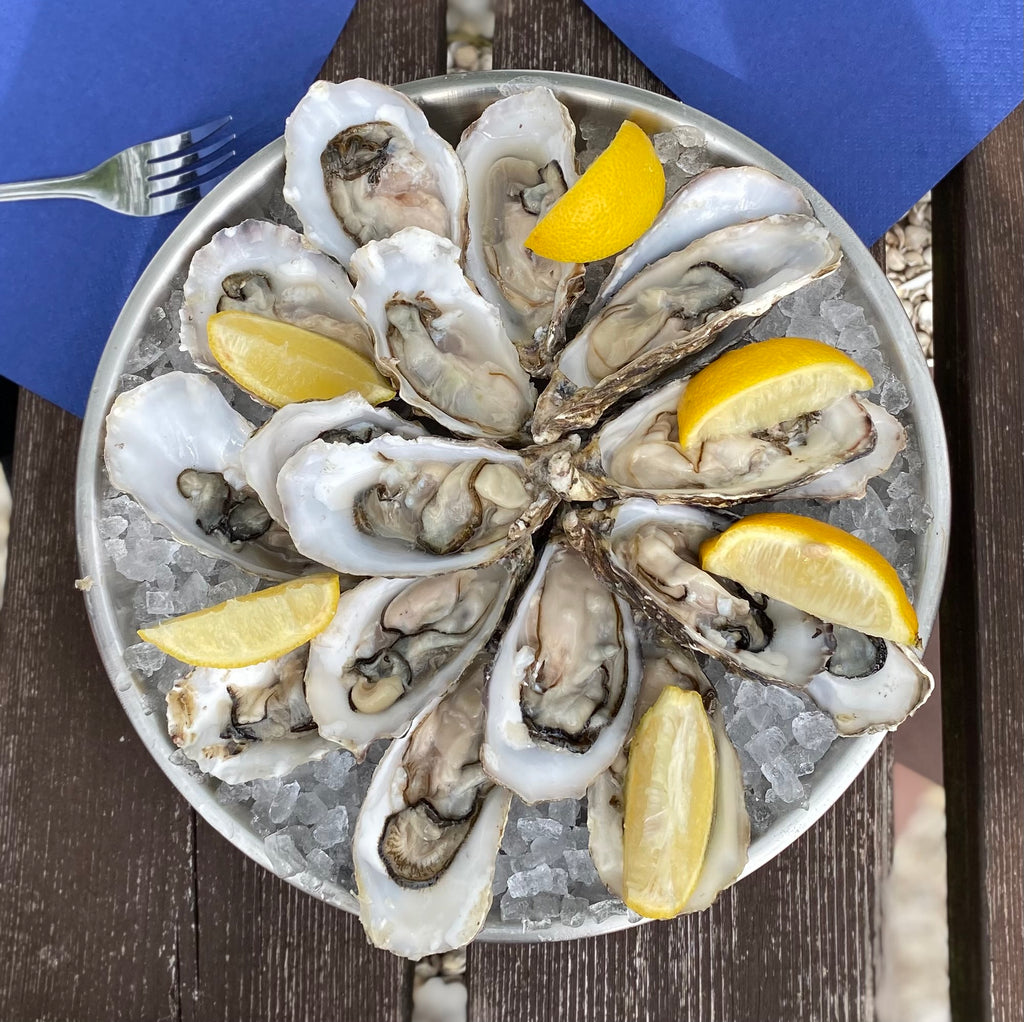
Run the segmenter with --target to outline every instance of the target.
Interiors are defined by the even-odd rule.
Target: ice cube
[[[169,616],[175,613],[174,597],[171,592],[159,590],[150,590],[145,593],[145,609],[147,614],[153,616]]]
[[[792,765],[784,755],[778,755],[761,765],[765,777],[770,783],[774,792],[778,799],[787,804],[799,803],[805,796],[805,790]]]
[[[508,893],[515,897],[529,897],[544,893],[563,895],[568,894],[568,874],[566,870],[552,868],[544,863],[532,869],[514,873],[508,879]]]
[[[593,917],[597,922],[602,922],[612,916],[625,914],[626,908],[622,901],[615,898],[611,898],[596,902],[591,905],[590,910]]]
[[[350,752],[338,750],[340,751],[330,753],[315,764],[313,770],[313,775],[316,780],[327,787],[336,790],[340,789],[343,785],[347,776],[355,764],[354,758]]]
[[[600,883],[600,877],[595,867],[591,856],[588,850],[566,849],[563,854],[568,870],[568,874],[575,884],[595,885]]]
[[[155,673],[167,661],[167,654],[161,650],[147,642],[141,642],[125,648],[124,660],[127,667],[131,670],[135,670],[147,677]]]
[[[318,847],[329,848],[344,841],[347,837],[349,831],[348,810],[343,806],[339,806],[326,812],[312,832],[312,836]]]
[[[780,686],[766,686],[766,702],[773,707],[781,720],[788,721],[792,719],[805,708],[804,700],[797,694]]]
[[[786,746],[788,742],[783,732],[777,726],[773,726],[755,736],[747,742],[745,748],[755,762],[761,765],[777,756]]]
[[[517,820],[517,828],[520,835],[525,841],[532,841],[539,837],[557,838],[561,836],[564,829],[563,824],[555,820],[540,818],[525,817]]]
[[[587,920],[589,913],[589,902],[585,899],[568,895],[562,898],[559,915],[561,921],[565,926],[576,927],[581,925]]]
[[[495,860],[495,868],[492,886],[492,892],[494,896],[498,896],[507,889],[507,880],[514,870],[512,864],[513,860],[508,856],[500,853]]]
[[[734,702],[737,709],[744,709],[761,704],[765,701],[764,686],[760,683],[744,679],[737,690]]]
[[[313,791],[303,791],[297,797],[292,810],[294,817],[298,822],[308,826],[314,825],[320,821],[326,813],[328,808],[320,797]]]
[[[269,834],[264,841],[264,847],[270,861],[272,868],[277,875],[285,878],[293,876],[304,871],[306,867],[306,860],[291,835],[283,832]]]
[[[319,848],[313,848],[306,857],[306,867],[313,879],[323,882],[333,882],[338,875],[338,866],[327,852]]]
[[[530,906],[530,901],[526,898],[516,898],[507,892],[501,897],[499,905],[502,922],[522,922],[526,920]]]
[[[281,824],[287,821],[294,808],[300,792],[300,786],[297,782],[293,781],[280,786],[269,807],[269,815],[272,822]]]
[[[246,782],[235,784],[230,784],[222,782],[216,792],[217,801],[224,805],[239,804],[248,801],[252,798],[252,785]]]
[[[579,800],[573,799],[565,799],[547,803],[547,814],[550,819],[559,822],[566,828],[574,827],[579,816],[580,804]]]
[[[773,707],[767,703],[761,703],[761,704],[750,706],[744,710],[744,714],[751,724],[755,732],[760,732],[776,721],[776,713]]]
[[[793,736],[800,746],[813,752],[824,753],[831,745],[836,738],[838,733],[834,721],[828,714],[818,711],[807,711],[799,714],[793,719],[792,726]]]

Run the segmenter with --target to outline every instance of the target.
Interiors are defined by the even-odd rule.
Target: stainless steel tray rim
[[[846,261],[890,334],[899,366],[895,366],[913,399],[912,408],[925,461],[924,489],[935,516],[922,541],[916,605],[925,642],[936,616],[948,549],[950,510],[948,455],[939,407],[923,355],[896,294],[866,248],[827,200],[781,161],[758,144],[711,117],[674,100],[632,86],[577,74],[523,70],[472,73],[424,79],[395,87],[428,109],[432,122],[453,100],[488,102],[499,97],[498,89],[523,77],[546,82],[568,106],[588,105],[638,117],[649,131],[685,122],[702,128],[728,162],[757,164],[802,187],[819,219],[841,240]],[[123,362],[183,252],[191,254],[218,229],[237,220],[228,211],[283,167],[284,143],[281,137],[257,152],[215,187],[174,230],[140,277],[115,323],[96,372],[83,425],[76,476],[76,512],[80,571],[95,583],[83,593],[99,651],[118,698],[144,745],[179,792],[214,829],[264,868],[273,871],[260,839],[246,824],[244,812],[218,803],[211,784],[197,779],[169,758],[173,749],[163,724],[144,708],[131,672],[124,666],[122,635],[109,593],[101,584],[106,556],[97,530],[96,511],[104,483],[99,456],[106,413],[117,389]],[[884,733],[843,740],[831,749],[828,776],[811,786],[806,808],[795,808],[777,818],[768,832],[753,842],[744,877],[774,858],[825,813],[860,773],[884,738]],[[572,928],[557,922],[544,931],[528,931],[510,924],[488,924],[477,939],[491,941],[550,941],[598,935],[633,926],[625,915]],[[359,912],[355,895],[337,885],[316,886],[299,875],[285,879],[301,890],[349,912]]]

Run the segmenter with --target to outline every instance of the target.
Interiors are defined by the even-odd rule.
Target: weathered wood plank
[[[187,896],[192,884],[192,814],[142,746],[120,708],[98,656],[75,579],[74,469],[81,422],[32,394],[21,393],[13,484],[15,503],[10,542],[10,574],[0,625],[3,671],[0,698],[0,916],[0,1019],[178,1019],[183,993],[194,983],[195,943],[192,906]]]
[[[1019,595],[1024,585],[1024,453],[1024,364],[1021,296],[1024,292],[1024,161],[1022,157],[1023,108],[1019,107],[933,193],[933,216],[935,275],[935,376],[946,423],[953,477],[951,548],[941,620],[947,832],[949,873],[950,987],[954,1018],[1017,1020],[1024,1017],[1021,964],[1024,959],[1024,830],[1021,823],[1021,792],[1024,787],[1024,691],[1020,676],[1024,631]]]
[[[724,895],[708,912],[601,938],[562,944],[504,945],[475,944],[471,949],[470,1018],[484,1022],[529,1018],[534,1020],[581,1018],[604,1022],[628,1018],[652,1022],[671,1019],[856,1020],[873,1018],[880,915],[880,880],[891,862],[891,746],[887,741],[865,772],[837,804],[811,831],[774,861]],[[495,28],[494,57],[495,67],[544,67],[598,75],[662,92],[667,91],[582,4],[566,4],[553,0],[504,0]]]

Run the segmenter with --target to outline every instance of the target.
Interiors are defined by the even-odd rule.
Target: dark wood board
[[[1020,601],[1024,583],[1024,323],[1022,319],[1024,228],[1024,108],[1019,107],[935,190],[933,202],[933,246],[935,267],[935,376],[946,423],[953,477],[951,548],[941,620],[950,939],[951,991],[954,1018],[1015,1022],[1024,1017],[1024,830],[1021,793],[1024,788],[1024,687],[1021,682],[1024,617]]]

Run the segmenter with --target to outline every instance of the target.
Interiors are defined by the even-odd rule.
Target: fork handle
[[[90,173],[69,176],[0,184],[0,202],[31,199],[58,198],[93,199],[95,190],[90,183]]]

